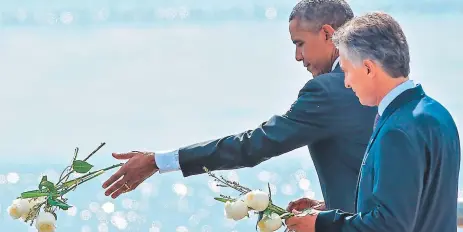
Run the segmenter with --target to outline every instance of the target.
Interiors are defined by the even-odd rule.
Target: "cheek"
[[[359,93],[363,93],[366,87],[366,85],[365,80],[362,80],[362,76],[358,74],[353,73],[349,75],[349,83],[354,90]]]
[[[373,91],[374,91],[373,88],[372,84],[368,79],[364,78],[365,79],[358,80],[356,84],[357,86],[357,88],[361,95],[364,97],[370,96]]]
[[[312,41],[307,41],[302,48],[302,52],[304,56],[305,57],[310,59],[311,58],[315,58],[319,55],[321,54],[320,46],[318,46]]]
[[[346,74],[346,83],[350,85],[352,88],[352,85],[356,85],[356,80],[355,73],[353,76],[350,72],[349,74]]]

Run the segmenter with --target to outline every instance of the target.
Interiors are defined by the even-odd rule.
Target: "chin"
[[[365,106],[372,107],[376,105],[370,101],[364,100],[363,101],[360,97],[359,99],[360,103]]]
[[[322,73],[314,71],[309,71],[312,75],[314,78],[322,74]]]
[[[367,101],[364,99],[357,96],[359,100],[360,103],[365,106],[369,106],[368,101]]]

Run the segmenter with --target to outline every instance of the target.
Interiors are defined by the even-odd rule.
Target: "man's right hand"
[[[113,157],[120,160],[124,160],[128,159],[128,161],[114,174],[103,184],[103,188],[108,188],[105,192],[106,197],[107,196],[111,195],[112,198],[116,198],[123,193],[134,190],[138,185],[158,171],[154,157],[154,153],[150,152],[131,152],[127,153],[112,153]]]
[[[327,209],[326,208],[324,202],[311,199],[307,198],[301,198],[295,201],[291,201],[288,206],[287,209],[288,212],[292,212],[294,210],[301,212],[306,209],[311,208],[322,211]]]

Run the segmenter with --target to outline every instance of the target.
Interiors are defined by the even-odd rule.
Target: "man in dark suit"
[[[108,188],[105,193],[115,198],[125,191],[133,190],[144,180],[159,170],[161,173],[180,169],[185,177],[204,173],[203,166],[213,170],[226,170],[247,167],[253,167],[266,160],[304,146],[308,147],[318,174],[325,202],[325,208],[340,208],[346,210],[354,210],[355,188],[363,154],[372,131],[376,108],[363,106],[358,101],[353,91],[344,87],[344,74],[338,65],[338,52],[330,39],[336,29],[353,17],[352,10],[344,0],[303,0],[296,5],[291,15],[289,28],[292,40],[296,47],[296,60],[301,62],[314,77],[300,91],[294,103],[285,114],[273,116],[255,129],[213,140],[187,146],[167,152],[134,152],[112,155],[118,159],[130,159],[127,163],[103,184],[103,188]],[[304,199],[298,202],[296,208],[305,208],[321,202]]]
[[[341,65],[345,73],[345,83],[347,88],[352,88],[363,105],[378,106],[378,119],[362,163],[357,190],[356,213],[348,213],[338,210],[319,212],[315,211],[312,215],[292,218],[286,221],[290,229],[300,232],[318,231],[323,232],[431,232],[456,231],[457,211],[458,181],[460,165],[460,146],[458,132],[454,121],[448,111],[437,101],[426,95],[421,85],[416,85],[408,78],[410,70],[409,66],[410,58],[407,40],[399,24],[390,16],[384,13],[370,13],[352,20],[335,33],[333,40],[340,51]]]

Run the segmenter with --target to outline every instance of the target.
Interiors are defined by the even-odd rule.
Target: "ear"
[[[363,65],[365,68],[367,76],[372,77],[376,76],[377,70],[378,72],[376,64],[373,61],[369,60],[364,60],[363,63]]]
[[[325,37],[326,42],[327,41],[331,41],[331,39],[335,31],[332,26],[326,24],[322,26],[321,31]]]

